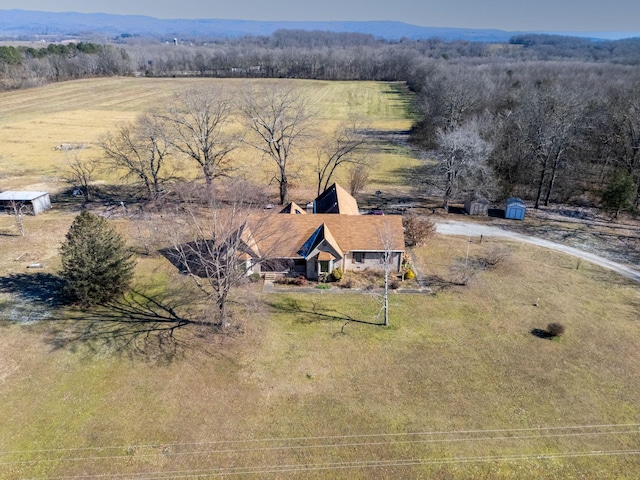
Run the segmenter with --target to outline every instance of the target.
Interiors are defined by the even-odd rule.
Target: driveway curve
[[[499,228],[470,222],[450,221],[436,223],[436,232],[440,234],[479,237],[502,237],[513,240],[519,241],[562,252],[585,260],[602,267],[616,272],[628,278],[640,283],[640,271],[616,262],[611,261],[600,256],[568,246],[536,237],[524,235]]]

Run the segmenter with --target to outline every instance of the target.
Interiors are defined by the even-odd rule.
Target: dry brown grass
[[[16,302],[5,293],[0,301],[2,339],[0,381],[0,447],[3,478],[117,474],[158,476],[178,471],[187,476],[239,473],[258,477],[289,464],[294,470],[320,464],[320,470],[273,473],[273,477],[336,478],[611,478],[632,477],[640,466],[637,455],[568,457],[564,454],[636,449],[638,428],[618,426],[639,423],[640,361],[638,350],[640,294],[636,285],[586,263],[577,271],[573,259],[531,246],[508,244],[514,253],[494,269],[481,271],[467,287],[453,287],[434,296],[392,294],[390,328],[386,329],[348,320],[375,321],[379,306],[370,296],[358,294],[273,295],[260,299],[256,284],[238,292],[234,298],[240,329],[219,337],[195,325],[175,331],[177,350],[169,355],[155,344],[146,344],[147,353],[85,339],[64,345],[54,340],[86,323],[65,310],[55,310],[48,320],[27,324],[6,320]],[[417,253],[422,271],[446,274],[453,259],[466,254],[467,239],[437,236]],[[178,285],[180,280],[162,258],[145,258],[137,282],[149,286]],[[564,324],[567,333],[557,342],[530,334],[553,320]],[[500,242],[471,243],[470,257],[480,256]],[[2,243],[19,252],[22,238],[4,237]],[[368,467],[336,468],[340,462],[367,462]],[[42,235],[55,231],[53,224],[42,224]],[[395,466],[371,467],[381,460]],[[401,460],[414,460],[415,465],[402,465]]]
[[[577,270],[574,258],[526,245],[507,243],[513,254],[494,268],[478,272],[468,286],[447,288],[434,295],[391,294],[391,326],[386,329],[359,322],[376,322],[380,306],[371,296],[353,293],[262,296],[256,283],[234,293],[235,326],[222,336],[198,324],[185,324],[168,337],[144,329],[155,323],[111,309],[82,313],[49,303],[46,282],[35,297],[26,295],[23,276],[50,281],[58,266],[57,250],[79,204],[26,219],[26,238],[18,236],[11,217],[0,216],[0,479],[98,476],[207,478],[216,475],[285,478],[440,478],[444,479],[633,478],[640,469],[639,455],[612,455],[605,452],[637,450],[640,415],[640,354],[636,344],[640,334],[640,292],[637,285],[585,262]],[[5,93],[1,113],[7,121],[0,140],[8,145],[1,163],[8,168],[0,186],[55,185],[60,158],[50,144],[86,141],[159,98],[169,98],[176,86],[198,81],[111,79],[58,84],[41,90]],[[161,256],[140,258],[133,306],[143,309],[144,292],[189,320],[194,296],[188,285]],[[394,129],[406,124],[406,118],[394,117],[395,108],[374,100],[381,84],[305,82],[327,107],[326,119],[344,115],[346,102],[333,102],[337,92],[351,92],[354,104],[366,105],[373,119]],[[446,278],[455,259],[481,256],[503,241],[491,238],[469,244],[466,238],[436,236],[416,253],[420,272]],[[142,251],[152,238],[153,225],[118,219],[114,225]],[[567,330],[559,341],[544,340],[530,333],[552,322],[562,323]],[[41,136],[33,134],[34,120],[58,119]],[[44,264],[43,271],[26,269],[34,261]]]

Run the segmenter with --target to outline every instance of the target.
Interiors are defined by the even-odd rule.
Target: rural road
[[[628,278],[640,283],[640,270],[633,269],[629,267],[616,262],[611,261],[597,255],[564,245],[539,238],[524,235],[509,231],[496,227],[468,222],[450,221],[436,223],[436,232],[440,234],[466,236],[503,237],[509,239],[528,243],[562,252],[585,260],[602,267],[616,272]]]

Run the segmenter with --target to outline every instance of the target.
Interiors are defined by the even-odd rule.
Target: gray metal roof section
[[[7,191],[0,193],[0,201],[29,201],[34,200],[48,194],[48,192],[22,191]]]

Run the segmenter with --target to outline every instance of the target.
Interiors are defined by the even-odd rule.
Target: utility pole
[[[384,253],[384,287],[383,301],[384,317],[384,327],[388,326],[389,322],[389,314],[388,291],[388,282],[390,271],[390,259],[391,253],[388,249]]]

